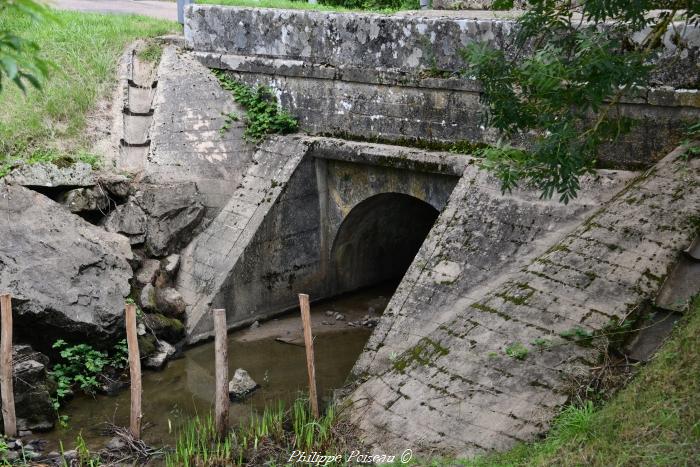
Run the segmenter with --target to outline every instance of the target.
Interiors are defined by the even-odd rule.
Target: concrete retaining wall
[[[283,105],[299,118],[302,129],[310,133],[387,141],[416,140],[446,143],[463,140],[494,142],[495,133],[482,126],[482,109],[479,103],[479,83],[459,76],[465,65],[459,50],[472,41],[485,41],[510,52],[509,39],[514,27],[513,20],[491,18],[475,19],[439,16],[439,12],[389,15],[238,8],[194,5],[188,9],[185,31],[188,45],[199,59],[209,67],[230,70],[235,77],[250,84],[262,84],[274,88]],[[664,87],[639,90],[623,99],[620,112],[638,121],[637,128],[616,145],[603,150],[603,164],[610,166],[634,167],[645,166],[670,150],[670,140],[676,139],[684,122],[700,119],[700,93],[693,89],[700,81],[700,70],[697,66],[700,32],[688,29],[686,36],[689,46],[681,58],[670,63],[668,56],[675,48],[669,36],[662,61],[669,63],[651,81]]]

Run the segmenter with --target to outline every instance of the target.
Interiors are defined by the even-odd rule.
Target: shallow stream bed
[[[279,400],[290,402],[307,389],[308,383],[301,320],[297,311],[263,323],[258,328],[241,330],[229,333],[228,344],[231,377],[236,368],[244,368],[261,387],[244,401],[231,403],[230,414],[232,427],[246,421],[253,410],[261,411],[267,405],[276,405]],[[205,415],[213,410],[214,366],[214,347],[212,341],[186,349],[181,358],[169,362],[164,370],[157,372],[147,371],[143,372],[143,439],[153,446],[174,445],[179,427],[190,417],[196,414]],[[342,387],[372,330],[365,327],[352,327],[348,323],[359,320],[373,307],[375,318],[382,313],[396,285],[387,284],[344,295],[312,305],[312,327],[315,338],[316,373],[319,393],[323,403],[329,399],[333,390]],[[129,407],[129,390],[125,389],[115,396],[98,395],[94,397],[79,394],[60,411],[69,417],[68,427],[37,435],[48,443],[44,451],[58,450],[61,440],[65,449],[71,449],[80,432],[92,450],[102,448],[111,437],[102,435],[106,422],[128,427]],[[345,319],[340,321],[327,314],[329,310],[342,314]],[[276,338],[282,338],[290,343],[279,342]]]

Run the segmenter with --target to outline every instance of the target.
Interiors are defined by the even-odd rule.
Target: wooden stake
[[[2,411],[4,426],[4,432],[6,436],[17,437],[16,419],[13,386],[13,369],[12,346],[13,320],[10,294],[2,294],[0,297],[0,307],[1,311],[0,324],[1,329],[0,334],[0,389],[2,405]]]
[[[304,335],[306,353],[307,367],[309,379],[309,396],[312,414],[315,418],[319,418],[319,412],[317,395],[314,358],[313,339],[311,325],[309,298],[308,294],[299,294],[299,298]]]
[[[219,436],[224,437],[228,431],[229,405],[228,378],[227,326],[226,323],[226,314],[224,309],[214,309],[215,351],[215,419],[216,429]]]
[[[141,430],[142,410],[141,402],[142,392],[140,355],[137,336],[136,315],[136,305],[127,303],[125,312],[126,316],[126,328],[131,384],[130,430],[134,439],[140,439]]]

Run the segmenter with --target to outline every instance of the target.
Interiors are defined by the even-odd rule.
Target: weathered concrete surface
[[[235,295],[247,292],[238,280],[252,280],[251,263],[267,260],[254,253],[256,246],[254,240],[264,222],[268,222],[270,206],[277,202],[286,187],[288,179],[306,153],[307,147],[303,141],[290,138],[273,138],[256,153],[251,165],[228,203],[214,220],[182,253],[180,270],[176,281],[177,287],[188,305],[186,325],[189,343],[213,336],[212,307],[227,308],[227,325],[234,327],[251,322],[260,317],[254,308],[235,307],[232,302]]]
[[[244,126],[242,122],[229,122],[230,129],[222,130],[226,122],[226,115],[234,113],[240,116],[245,115],[245,111],[233,101],[231,93],[222,89],[211,72],[187,54],[179,53],[175,47],[169,45],[164,51],[157,75],[158,84],[153,103],[153,123],[150,130],[151,146],[143,171],[143,181],[156,184],[190,181],[195,182],[202,195],[208,212],[207,217],[212,217],[226,204],[238,185],[252,157],[254,147],[243,140]]]
[[[212,326],[209,310],[214,306],[227,309],[229,327],[236,327],[280,313],[297,305],[296,292],[310,293],[317,300],[366,285],[353,279],[361,275],[337,276],[334,258],[344,256],[333,249],[334,239],[350,211],[359,204],[380,194],[403,195],[432,210],[442,208],[468,159],[448,154],[428,154],[418,150],[311,138],[279,137],[256,153],[255,161],[230,203],[184,253],[177,285],[188,303],[188,340],[194,341],[211,336]],[[394,266],[388,266],[367,279],[398,278],[403,273]],[[375,227],[373,239],[378,239],[375,254],[382,247],[392,247],[396,241],[381,241],[381,231]],[[383,235],[395,234],[397,239],[406,239],[406,233],[390,225]]]
[[[298,118],[302,129],[314,134],[379,139],[384,141],[417,140],[447,143],[458,140],[494,142],[497,137],[491,130],[482,126],[483,109],[479,102],[480,87],[477,82],[459,76],[465,65],[459,50],[472,41],[485,41],[510,53],[514,20],[442,16],[421,13],[389,15],[251,9],[195,5],[188,10],[185,32],[188,44],[208,67],[230,70],[234,77],[250,84],[263,84],[275,90],[282,104]],[[604,148],[601,161],[610,166],[637,168],[649,164],[672,149],[668,142],[676,139],[684,122],[695,121],[700,117],[700,92],[683,88],[696,87],[700,79],[700,69],[696,66],[700,52],[700,30],[677,25],[689,47],[675,60],[668,56],[676,49],[670,32],[665,39],[666,48],[658,60],[666,64],[650,81],[656,88],[638,90],[624,98],[619,108],[622,114],[637,121],[634,131],[612,146]]]
[[[103,343],[117,336],[122,330],[124,300],[129,294],[132,272],[129,262],[133,257],[128,240],[124,237],[93,226],[43,195],[22,187],[0,184],[0,212],[3,220],[0,224],[0,290],[12,292],[18,339],[24,338],[39,350],[50,349],[51,343],[46,337],[59,335],[68,340]]]
[[[177,285],[188,304],[188,338],[193,341],[210,336],[212,331],[209,310],[213,307],[226,308],[230,327],[237,327],[296,306],[296,292],[308,293],[318,300],[386,279],[400,279],[426,234],[434,235],[433,219],[445,206],[466,166],[472,172],[477,170],[469,157],[397,147],[314,138],[280,137],[256,155],[257,164],[252,167],[232,201],[184,253]],[[534,214],[529,220],[528,229],[557,229],[596,204],[599,198],[591,198],[587,190],[602,190],[601,197],[619,190],[624,176],[610,175],[608,185],[595,184],[586,189],[577,203],[564,208],[555,202],[542,203],[531,193]],[[497,181],[482,176],[474,189],[497,194]],[[516,208],[502,201],[502,213],[492,214],[498,219],[511,217]],[[521,244],[533,239],[517,238]],[[476,210],[492,208],[479,205]],[[376,264],[384,258],[387,264]]]
[[[479,181],[483,174],[467,171],[399,287],[353,372],[358,385],[350,397],[353,402],[352,416],[370,442],[385,452],[410,447],[426,453],[434,451],[469,456],[496,449],[506,449],[521,440],[530,440],[547,429],[548,424],[567,398],[567,388],[574,375],[586,375],[596,364],[599,350],[563,339],[558,334],[579,327],[589,331],[600,331],[612,320],[621,320],[655,294],[681,253],[697,234],[697,217],[700,212],[700,159],[685,160],[678,149],[593,214],[581,208],[566,224],[571,230],[574,220],[580,224],[562,238],[564,230],[551,222],[564,207],[487,191]],[[507,356],[504,349],[518,343],[529,351],[522,361]],[[607,197],[601,194],[591,208]],[[534,345],[536,339],[544,339],[545,345]],[[593,187],[589,194],[604,190]]]

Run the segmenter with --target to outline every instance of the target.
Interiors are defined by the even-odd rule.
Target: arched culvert
[[[331,252],[331,269],[334,275],[334,288],[336,293],[346,292],[390,280],[398,280],[404,275],[438,216],[439,212],[431,205],[415,197],[397,193],[384,193],[368,198],[353,208],[343,221],[334,240]]]

